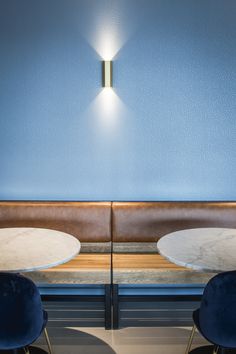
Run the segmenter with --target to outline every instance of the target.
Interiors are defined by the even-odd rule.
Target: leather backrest
[[[236,202],[114,202],[112,205],[112,238],[114,242],[155,242],[160,238],[168,233],[183,229],[205,227],[217,227],[236,228]]]
[[[111,202],[50,202],[44,201],[40,202],[20,201],[11,202],[7,201],[2,201],[0,204],[0,228],[11,227],[33,227],[53,229],[68,233],[76,237],[82,242],[104,242],[111,241]]]
[[[111,240],[111,209],[112,211],[112,237],[114,242],[155,242],[161,237],[168,233],[182,229],[204,227],[221,227],[236,228],[236,202],[112,202],[50,202],[44,201],[40,202],[22,201],[2,201],[0,204],[0,228],[7,227],[39,227],[53,229],[69,233],[75,236],[82,242],[107,242]]]

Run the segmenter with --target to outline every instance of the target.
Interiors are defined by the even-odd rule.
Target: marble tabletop
[[[37,228],[2,228],[0,231],[0,271],[5,272],[26,272],[49,268],[67,262],[80,252],[80,242],[73,236],[60,231]]]
[[[211,272],[218,273],[224,271],[236,270],[236,229],[218,228],[198,228],[196,229],[189,229],[173,232],[163,237],[158,241],[157,246],[159,253],[173,263],[202,272]]]

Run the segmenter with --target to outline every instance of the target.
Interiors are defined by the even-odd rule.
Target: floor
[[[104,312],[103,303],[95,302],[51,301],[53,302],[44,302],[44,307],[49,313],[48,331],[55,354],[146,354],[184,354],[191,329],[192,319],[192,311],[200,305],[196,302],[150,302],[132,303],[126,302],[121,304],[121,329],[117,330],[105,330],[103,326],[104,320]],[[194,347],[207,344],[200,335],[196,334],[194,341]],[[41,337],[35,344],[46,350],[44,337]]]
[[[130,327],[117,330],[104,330],[103,328],[67,327],[50,327],[48,330],[55,354],[77,354],[81,353],[86,354],[150,354],[158,353],[163,354],[184,354],[184,353],[191,328],[187,327]],[[194,346],[206,345],[206,343],[202,337],[197,334],[194,341]],[[36,344],[46,350],[44,339],[42,336]]]

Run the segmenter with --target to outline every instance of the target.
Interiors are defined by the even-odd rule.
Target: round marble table
[[[80,249],[80,242],[74,237],[68,234],[59,231],[39,228],[2,228],[0,231],[0,249],[1,253],[0,262],[0,272],[26,272],[45,269],[67,262],[79,253]]]
[[[216,228],[199,228],[197,229],[190,229],[173,232],[161,238],[157,243],[157,247],[160,254],[172,262],[176,264],[202,272],[210,272],[217,273],[236,269],[236,229]]]
[[[236,270],[236,229],[218,228],[199,228],[195,229],[189,229],[173,232],[163,237],[158,241],[157,246],[159,253],[171,262],[181,266],[193,269],[197,271],[217,273],[225,271]],[[205,346],[203,347],[195,348],[189,353],[194,354],[212,353],[212,346]],[[236,350],[230,350],[226,353],[236,353]]]
[[[67,262],[79,253],[80,249],[80,243],[74,236],[62,232],[48,229],[34,228],[2,228],[0,231],[0,250],[1,254],[0,261],[0,272],[15,272],[19,273],[40,270],[52,267]],[[40,348],[30,346],[30,353],[35,354],[46,354],[47,352]],[[13,353],[13,351],[0,351],[1,354],[8,354]],[[24,354],[24,350],[22,348],[16,352],[19,354]]]

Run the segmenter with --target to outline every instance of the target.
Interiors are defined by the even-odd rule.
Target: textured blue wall
[[[99,200],[236,200],[236,1],[234,0],[63,0],[0,0],[0,199]],[[101,91],[101,59],[114,54],[114,90]]]

